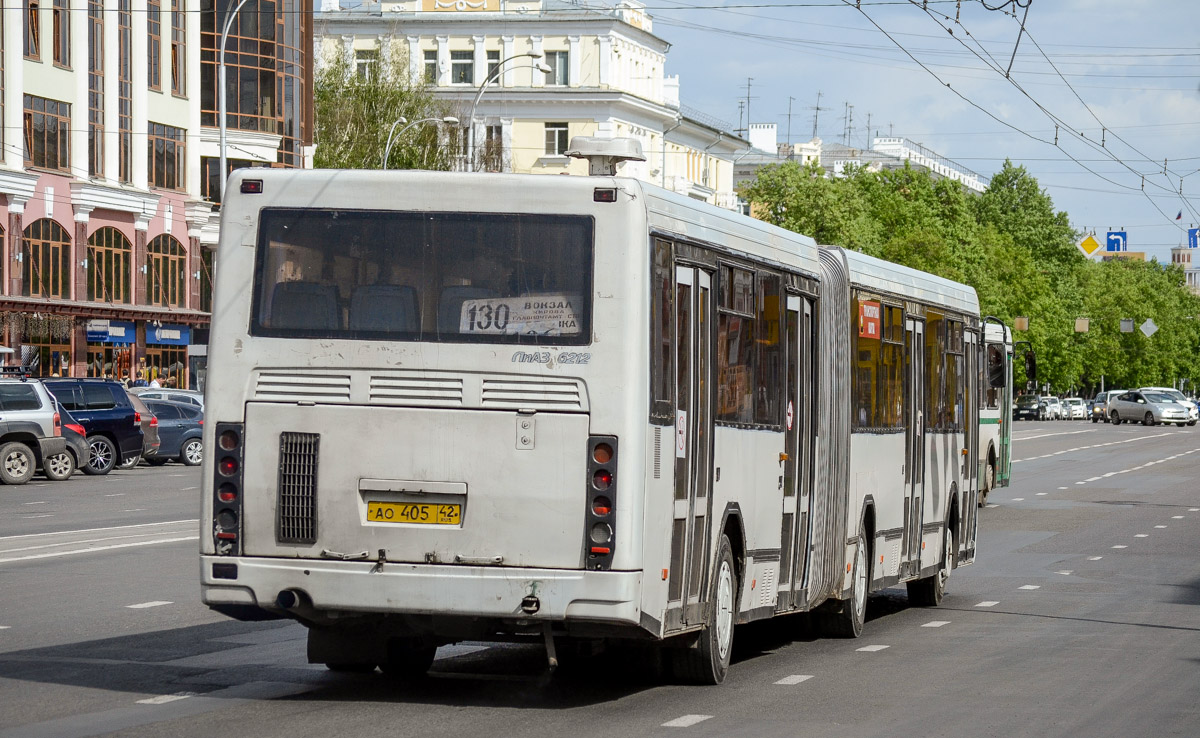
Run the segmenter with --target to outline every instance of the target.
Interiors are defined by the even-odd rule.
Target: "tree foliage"
[[[452,113],[449,104],[436,98],[424,85],[411,82],[406,60],[400,54],[378,59],[368,72],[360,75],[345,58],[327,59],[317,74],[314,89],[316,127],[314,167],[322,168],[381,169],[389,133],[394,133],[388,164],[388,169],[450,169],[458,152],[454,143],[461,139],[456,126],[447,131],[443,124],[435,122],[414,123],[428,119],[440,119]],[[414,124],[410,127],[405,123],[395,124],[401,117]]]
[[[1038,356],[1038,379],[1059,392],[1091,393],[1098,390],[1102,376],[1107,387],[1131,387],[1187,381],[1189,392],[1200,377],[1200,300],[1186,288],[1183,271],[1176,266],[1126,261],[1094,262],[1083,257],[1075,246],[1077,238],[1066,213],[1054,210],[1053,202],[1024,168],[1007,161],[981,196],[968,193],[960,184],[909,168],[877,172],[852,167],[831,178],[818,165],[788,162],[763,168],[740,192],[760,218],[779,226],[814,237],[819,243],[842,246],[969,284],[977,290],[983,314],[998,317],[1011,327],[1015,316],[1029,317],[1029,330],[1015,333],[1017,340],[1029,340]],[[1120,331],[1121,319],[1132,319],[1136,326],[1151,318],[1160,329],[1152,337]],[[1075,322],[1080,317],[1089,319],[1089,332],[1076,333]]]

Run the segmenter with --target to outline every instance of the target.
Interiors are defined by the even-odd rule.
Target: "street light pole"
[[[468,171],[475,171],[474,161],[475,147],[474,121],[476,108],[488,85],[498,77],[504,65],[511,61],[525,57],[536,59],[541,59],[544,55],[541,51],[531,51],[509,57],[498,62],[495,69],[490,73],[480,85],[472,105],[468,122],[469,127],[468,134]],[[532,68],[545,74],[552,71],[545,63],[538,63]]]
[[[395,135],[395,140],[399,140],[407,130],[419,124],[429,122],[442,122],[452,126],[460,121],[455,116],[445,116],[441,118],[432,117],[420,119],[409,123],[405,117],[400,117],[392,124],[386,144],[382,164],[382,169],[386,171],[388,168],[388,161],[393,141],[393,134],[398,124],[404,123],[408,123],[399,133]]]
[[[227,109],[227,101],[225,52],[228,33],[236,16],[241,9],[249,0],[241,0],[226,18],[221,35],[218,62],[218,88],[219,111],[218,115],[219,135],[219,158],[220,164],[219,185],[220,201],[224,202],[227,174],[227,158],[226,149],[227,127],[226,121]]]

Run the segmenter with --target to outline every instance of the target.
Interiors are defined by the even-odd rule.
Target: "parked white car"
[[[1066,398],[1062,401],[1066,414],[1067,419],[1074,420],[1082,420],[1087,418],[1087,406],[1081,398],[1075,397]]]

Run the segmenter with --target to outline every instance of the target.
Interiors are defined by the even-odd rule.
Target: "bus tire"
[[[978,507],[982,508],[986,506],[988,496],[995,482],[995,467],[994,460],[990,452],[988,460],[985,464],[982,483],[978,503]]]
[[[386,660],[379,665],[384,674],[394,679],[409,680],[421,678],[428,672],[436,656],[436,645],[418,639],[408,638],[391,638],[387,644]]]
[[[828,635],[841,638],[858,638],[862,633],[864,625],[867,596],[871,574],[872,557],[869,547],[865,526],[860,522],[859,542],[856,547],[852,571],[852,586],[850,592],[850,599],[836,601],[831,609],[819,613],[819,621],[822,631]]]
[[[955,536],[949,523],[944,532],[943,554],[937,571],[933,575],[907,583],[907,588],[910,604],[921,607],[935,607],[939,605],[944,596],[946,584],[954,561],[954,553],[957,549]]]
[[[733,636],[738,595],[738,575],[730,541],[726,535],[722,535],[718,549],[705,621],[696,645],[673,652],[673,671],[676,678],[692,684],[716,685],[722,683],[726,676],[731,660]]]

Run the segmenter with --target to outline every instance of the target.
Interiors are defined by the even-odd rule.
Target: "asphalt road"
[[[1200,734],[1200,498],[1195,480],[1200,463],[1200,430],[1073,422],[1018,422],[1013,486],[996,490],[980,518],[978,562],[953,573],[941,608],[910,608],[902,588],[872,596],[862,639],[821,639],[798,617],[738,629],[734,665],[724,686],[708,688],[663,684],[640,659],[613,653],[578,661],[547,678],[540,646],[465,644],[442,648],[427,681],[402,686],[375,675],[341,675],[306,663],[303,627],[285,622],[238,624],[199,605],[196,550],[199,473],[176,464],[18,488],[0,487],[0,736],[422,736],[515,735],[634,736],[1192,736]]]

